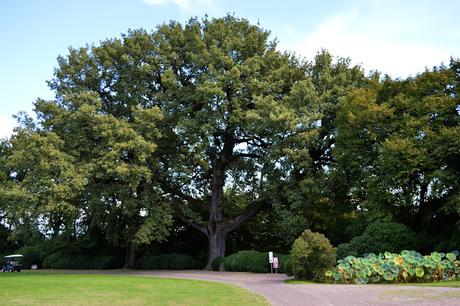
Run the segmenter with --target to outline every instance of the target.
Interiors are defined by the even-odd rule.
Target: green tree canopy
[[[126,237],[146,238],[153,234],[136,220],[152,202],[156,202],[155,211],[159,210],[159,203],[169,203],[177,216],[206,235],[209,241],[209,263],[215,257],[224,255],[226,236],[245,222],[261,208],[269,205],[267,181],[280,176],[282,163],[286,154],[297,155],[295,148],[284,151],[288,143],[306,144],[310,142],[317,117],[307,104],[316,90],[306,74],[306,66],[293,56],[277,52],[275,42],[269,40],[269,32],[231,16],[218,19],[191,20],[185,25],[173,22],[159,26],[155,32],[132,31],[118,39],[105,40],[100,45],[71,50],[69,55],[58,59],[59,66],[49,86],[56,91],[56,101],[38,101],[35,106],[43,132],[56,134],[63,142],[64,152],[77,160],[78,168],[89,173],[83,199],[86,217],[103,224],[107,233],[121,233],[123,229],[111,230],[110,226],[120,226],[125,223],[106,219],[119,209],[125,209],[122,214],[128,224],[135,224],[143,233],[138,234],[127,225]],[[86,206],[94,202],[99,204]]]
[[[375,82],[367,88],[353,89],[341,104],[339,113],[337,146],[334,151],[339,166],[338,171],[351,182],[350,194],[363,208],[372,210],[376,218],[395,218],[421,228],[440,217],[453,202],[458,207],[458,187],[459,179],[458,156],[459,148],[458,144],[460,117],[458,89],[459,75],[456,61],[452,60],[449,67],[441,66],[404,80],[392,80],[387,78],[380,82]]]

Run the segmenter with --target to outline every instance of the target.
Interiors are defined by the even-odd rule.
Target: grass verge
[[[450,281],[443,281],[427,283],[411,283],[403,284],[404,285],[413,286],[417,286],[436,287],[450,287],[459,288],[460,286],[460,281],[458,280],[454,280]]]
[[[447,287],[460,288],[460,280],[453,280],[451,281],[444,281],[425,283],[399,283],[379,284],[382,285],[391,285],[410,286],[416,286],[437,287]],[[284,283],[289,284],[329,284],[327,283],[320,283],[312,281],[306,280],[289,279],[284,281]],[[368,284],[371,285],[380,285],[378,284]],[[342,284],[345,285],[350,285],[348,284]]]

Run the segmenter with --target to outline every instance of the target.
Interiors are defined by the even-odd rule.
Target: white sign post
[[[273,252],[269,252],[269,261],[271,272],[272,275],[273,273],[273,262],[274,258],[273,256]]]

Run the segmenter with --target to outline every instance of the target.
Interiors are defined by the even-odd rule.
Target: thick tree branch
[[[229,221],[229,225],[226,229],[226,232],[230,232],[236,229],[244,223],[258,212],[265,206],[268,205],[268,201],[262,200],[257,202],[246,210],[246,211],[237,217]]]
[[[190,220],[183,211],[181,207],[175,203],[172,203],[173,208],[176,215],[183,221],[190,226],[191,226],[198,230],[206,235],[208,235],[206,226],[203,224],[198,224]]]
[[[241,157],[245,158],[243,157],[252,158],[262,158],[262,156],[258,154],[252,153],[237,153],[233,155],[236,157]]]
[[[195,198],[182,192],[179,187],[173,187],[172,184],[167,181],[165,177],[158,175],[157,178],[158,178],[162,188],[165,192],[169,193],[188,203],[199,206],[203,207],[207,207],[207,203],[200,199]]]

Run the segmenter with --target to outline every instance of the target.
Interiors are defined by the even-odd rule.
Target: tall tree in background
[[[231,16],[225,18],[199,21],[192,19],[184,26],[174,22],[159,27],[155,32],[133,31],[119,39],[105,41],[99,46],[71,50],[68,57],[59,59],[59,67],[50,85],[57,93],[57,102],[46,110],[40,105],[44,127],[55,117],[48,114],[54,106],[69,113],[74,111],[74,104],[68,104],[70,96],[93,93],[102,104],[95,111],[111,116],[122,127],[136,122],[135,112],[158,109],[163,119],[156,125],[162,134],[157,146],[146,159],[153,183],[146,188],[160,192],[181,219],[207,236],[209,243],[209,264],[213,258],[225,255],[225,243],[228,233],[236,229],[269,202],[265,182],[277,174],[277,161],[285,158],[280,152],[287,142],[308,142],[311,137],[310,129],[316,120],[304,102],[303,93],[314,90],[310,82],[304,80],[306,76],[304,66],[288,54],[282,54],[275,49],[276,44],[268,40],[269,32]],[[92,133],[93,142],[73,145],[78,147],[83,145],[89,152],[95,150],[98,133]],[[140,118],[143,132],[148,133],[151,121],[148,115]],[[61,130],[61,137],[68,138],[68,143],[75,142],[75,136],[67,137],[68,130],[55,125],[53,129]],[[87,125],[89,118],[81,121],[73,129]],[[128,163],[132,158],[128,150],[125,157]]]
[[[315,124],[308,128],[311,137],[305,142],[301,142],[294,139],[286,144],[281,154],[284,158],[282,160],[283,175],[278,178],[282,180],[276,183],[274,187],[277,191],[273,193],[273,198],[276,199],[275,210],[279,215],[284,238],[290,243],[306,228],[326,233],[333,242],[339,241],[343,236],[343,231],[347,221],[342,219],[354,208],[346,194],[347,185],[344,177],[336,176],[333,170],[336,162],[331,150],[336,146],[337,130],[337,121],[341,99],[352,89],[366,86],[369,82],[361,67],[351,65],[349,59],[335,58],[330,54],[323,50],[316,55],[313,61],[306,66],[307,86],[299,90],[298,86],[293,87],[291,98],[295,98],[299,104],[309,109],[311,120],[315,120]]]
[[[377,219],[394,218],[420,230],[427,229],[430,223],[434,223],[435,232],[440,233],[446,211],[455,202],[458,207],[458,155],[459,149],[458,144],[460,117],[458,89],[459,75],[456,61],[452,61],[450,67],[438,67],[405,80],[392,80],[387,78],[380,82],[376,81],[367,88],[353,89],[343,101],[339,114],[338,127],[339,131],[337,145],[334,152],[338,162],[338,170],[342,176],[351,178],[350,196]],[[446,227],[444,222],[444,228],[451,230],[453,227]]]
[[[150,166],[154,163],[151,157],[157,146],[155,142],[160,136],[160,132],[154,125],[162,119],[159,109],[155,107],[147,109],[133,107],[130,111],[130,119],[118,118],[104,110],[99,97],[96,93],[83,91],[79,93],[68,93],[60,97],[59,101],[37,101],[36,110],[41,127],[32,136],[49,135],[59,144],[61,153],[72,159],[72,165],[77,172],[71,177],[83,176],[83,184],[76,184],[62,175],[57,178],[69,184],[73,192],[78,192],[73,208],[78,211],[76,219],[80,220],[80,230],[84,232],[101,231],[112,245],[126,247],[126,267],[133,267],[135,262],[135,253],[138,246],[155,240],[159,241],[166,238],[171,221],[171,212],[152,185],[152,170]],[[37,165],[44,162],[41,154],[37,154],[38,161],[30,167],[41,171]],[[46,181],[56,182],[56,178],[45,176]],[[51,194],[62,194],[62,191],[56,190]],[[50,164],[58,164],[50,160]],[[49,151],[45,146],[45,153]]]

